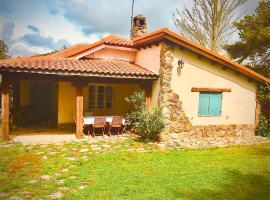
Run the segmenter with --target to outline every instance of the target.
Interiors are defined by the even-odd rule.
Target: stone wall
[[[172,74],[174,54],[174,44],[167,43],[163,42],[160,55],[160,61],[161,65],[160,70],[160,90],[159,101],[161,108],[162,106],[164,120],[165,124],[165,128],[161,135],[161,140],[167,140],[186,137],[192,137],[196,138],[211,137],[215,138],[228,136],[231,137],[244,137],[254,135],[254,125],[219,125],[197,126],[193,126],[189,120],[186,116],[184,111],[182,107],[182,103],[180,99],[179,95],[174,92],[171,87]]]
[[[133,19],[133,22],[131,32],[131,39],[135,39],[133,38],[139,37],[146,33],[147,33],[147,26],[146,17],[144,16],[145,15],[140,14],[136,15]]]

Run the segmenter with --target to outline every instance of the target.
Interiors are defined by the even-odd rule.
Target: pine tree
[[[229,54],[231,58],[237,60],[238,62],[246,64],[254,70],[270,78],[270,1],[261,1],[254,14],[245,16],[243,19],[235,23],[235,25],[239,31],[240,41],[235,42],[235,43],[230,45],[226,45],[225,48]]]

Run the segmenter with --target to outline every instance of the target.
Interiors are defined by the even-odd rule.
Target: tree
[[[263,1],[259,3],[259,5],[253,15],[248,15],[238,22],[235,23],[236,28],[239,30],[239,35],[240,41],[238,41],[233,44],[229,45],[225,45],[224,49],[225,48],[230,56],[232,58],[241,63],[245,63],[254,70],[270,78],[270,13],[270,2]]]
[[[0,40],[0,60],[3,59],[10,57],[7,55],[8,49],[7,45],[5,44],[3,40]]]
[[[186,8],[180,12],[177,8],[173,15],[173,20],[175,25],[179,28],[180,34],[216,52],[220,52],[222,49],[222,47],[227,41],[228,36],[232,34],[235,30],[233,22],[240,18],[241,16],[235,17],[235,12],[239,6],[243,5],[247,0],[193,0],[194,4],[190,11]]]
[[[235,25],[239,31],[239,36],[240,40],[230,45],[226,45],[225,48],[231,57],[239,62],[245,63],[249,67],[254,70],[270,78],[270,14],[270,1],[262,1],[257,8],[253,15],[248,15],[238,22],[235,23]],[[256,129],[257,133],[265,136],[270,133],[270,84],[259,84],[257,92],[258,98],[260,100],[261,108],[261,113],[259,123]]]

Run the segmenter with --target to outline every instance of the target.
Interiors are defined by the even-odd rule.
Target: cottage
[[[146,19],[141,16],[136,16],[131,40],[115,35],[110,35],[92,44],[79,44],[49,55],[7,59],[0,61],[0,71],[2,75],[2,133],[5,138],[9,138],[9,131],[10,102],[12,101],[13,109],[31,107],[31,116],[38,121],[55,122],[58,126],[62,126],[73,123],[73,115],[75,116],[76,126],[76,136],[79,138],[83,137],[83,112],[91,112],[93,116],[102,115],[123,115],[130,109],[123,99],[138,89],[144,89],[146,96],[147,106],[162,105],[166,127],[162,135],[165,140],[170,133],[181,134],[206,134],[210,132],[214,134],[224,133],[237,134],[254,134],[254,128],[258,119],[258,107],[256,103],[256,84],[260,82],[265,83],[270,83],[269,79],[240,64],[218,54],[202,46],[197,44],[166,28],[147,33]]]

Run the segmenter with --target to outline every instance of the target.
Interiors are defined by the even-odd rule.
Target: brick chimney
[[[144,15],[140,14],[136,15],[133,19],[133,25],[131,31],[131,39],[133,39],[137,37],[139,37],[146,33],[147,33],[147,28],[146,17]]]

